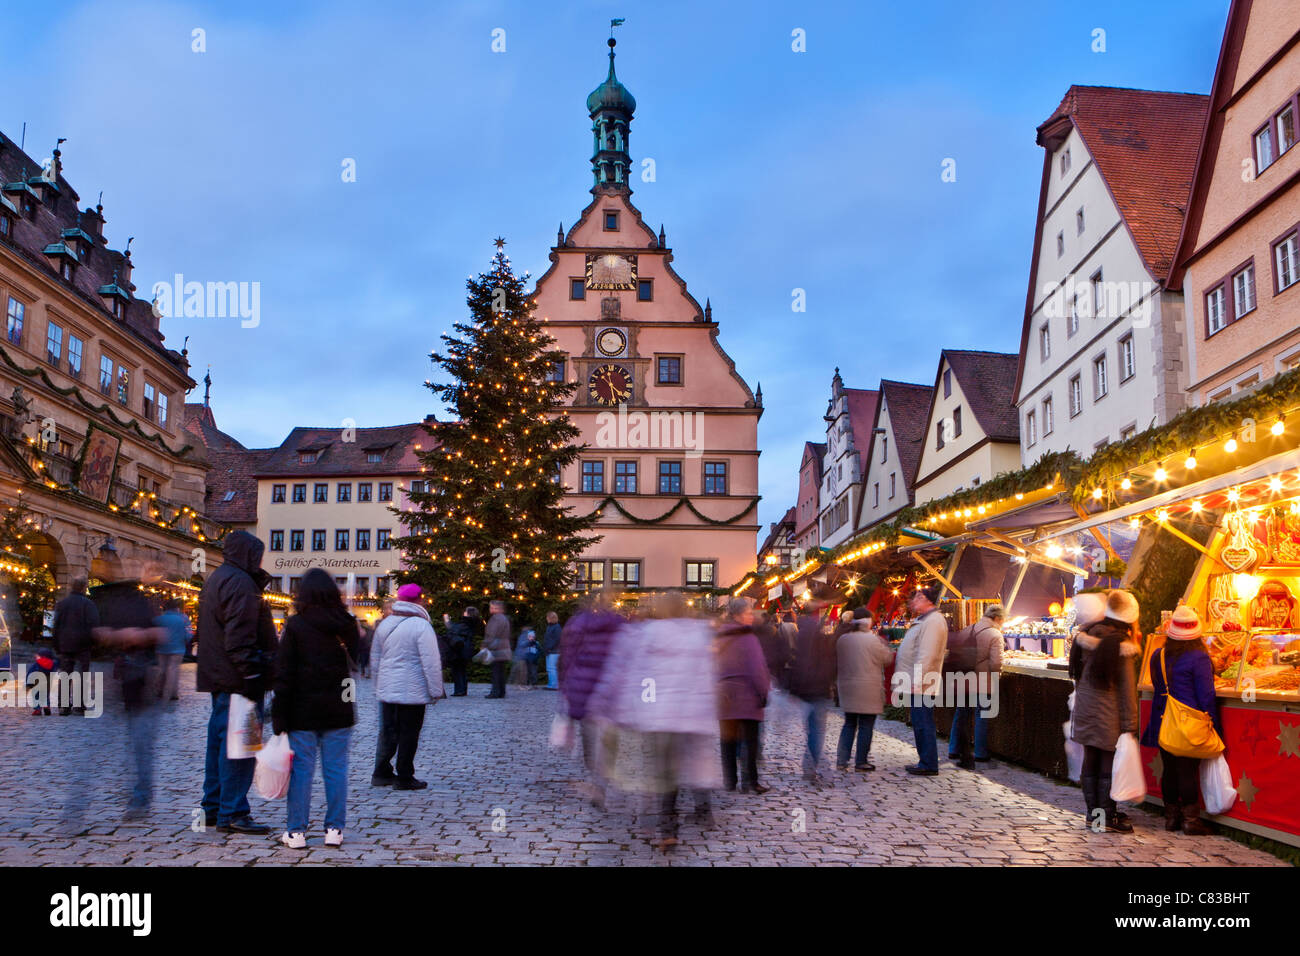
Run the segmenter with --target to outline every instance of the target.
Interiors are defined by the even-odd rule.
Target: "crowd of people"
[[[509,685],[536,687],[543,666],[547,688],[559,691],[551,744],[580,748],[587,776],[583,792],[594,805],[605,807],[615,792],[649,795],[656,810],[656,843],[667,848],[679,842],[683,796],[696,823],[710,825],[715,791],[762,796],[766,711],[779,693],[801,709],[803,776],[813,787],[826,780],[825,733],[828,710],[837,705],[845,718],[833,756],[837,773],[870,773],[874,724],[890,703],[907,707],[917,756],[906,772],[924,778],[940,773],[935,709],[952,702],[933,692],[944,673],[989,677],[1001,671],[1003,610],[995,604],[973,626],[955,632],[938,608],[942,584],[920,586],[909,597],[910,625],[895,652],[865,607],[842,611],[835,620],[812,612],[769,615],[737,597],[711,619],[672,594],[656,595],[624,614],[603,594],[592,594],[566,623],[550,612],[540,639],[530,626],[515,632],[503,602],[491,601],[486,621],[472,605],[435,628],[419,585],[405,583],[372,631],[352,617],[333,578],[319,567],[305,573],[280,636],[263,597],[262,541],[238,530],[224,540],[225,562],[205,581],[199,601],[196,690],[211,696],[201,805],[204,825],[227,833],[266,834],[271,828],[253,818],[248,798],[257,760],[231,755],[232,708],[251,702],[257,715],[268,692],[271,731],[286,736],[294,757],[288,783],[284,846],[307,847],[314,768],[319,761],[325,792],[325,845],[340,846],[347,823],[348,772],[358,675],[372,677],[379,718],[371,785],[407,792],[428,787],[416,774],[416,756],[428,706],[467,694],[470,662],[488,666],[492,699],[504,699]],[[89,673],[89,650],[96,643],[114,648],[137,775],[127,817],[146,815],[152,796],[153,714],[160,700],[176,699],[178,663],[190,641],[187,620],[174,601],[157,614],[134,579],[97,587],[93,602],[79,580],[56,610],[53,637],[68,667]],[[1110,795],[1115,750],[1122,734],[1139,732],[1136,683],[1140,647],[1137,600],[1126,590],[1078,594],[1069,668],[1076,685],[1068,736],[1084,749],[1080,780],[1088,826],[1120,833],[1133,828]],[[1209,832],[1199,813],[1197,761],[1166,751],[1161,728],[1170,698],[1217,718],[1208,658],[1194,610],[1180,606],[1167,629],[1168,644],[1151,659],[1156,698],[1141,742],[1161,748],[1166,825],[1193,835]],[[966,771],[989,759],[987,717],[979,700],[957,700],[947,755]]]

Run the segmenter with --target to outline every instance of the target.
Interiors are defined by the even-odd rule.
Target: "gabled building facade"
[[[1015,372],[1018,361],[1017,354],[943,349],[941,354],[914,483],[914,500],[917,505],[981,484],[999,474],[1021,469],[1018,418],[1013,400]]]
[[[925,436],[928,415],[934,392],[932,386],[884,380],[880,383],[878,408],[872,426],[865,480],[855,524],[855,534],[892,519],[900,511],[914,502],[913,486]]]
[[[799,473],[798,498],[796,506],[796,547],[803,553],[820,546],[820,526],[819,522],[823,465],[827,444],[818,442],[805,442],[801,458]]]
[[[790,569],[795,551],[795,536],[796,508],[790,507],[780,520],[771,523],[768,534],[759,548],[757,554],[757,568],[759,572]]]
[[[837,367],[832,382],[832,392],[824,419],[827,425],[826,444],[820,491],[819,538],[820,547],[832,548],[849,539],[854,531],[854,520],[860,501],[864,469],[863,451],[869,447],[879,396],[875,390],[846,388]]]
[[[1072,449],[1087,458],[1098,447],[1166,422],[1185,407],[1186,353],[1182,290],[1164,287],[1187,201],[1208,98],[1199,95],[1073,85],[1052,116],[1037,129],[1037,141],[1044,151],[1033,257],[1023,323],[1016,385],[1023,465],[1028,466],[1047,453]]]
[[[1210,95],[1209,114],[1197,161],[1189,212],[1169,277],[1170,286],[1182,289],[1188,309],[1190,366],[1186,390],[1191,404],[1206,404],[1252,388],[1300,364],[1300,149],[1295,148],[1300,126],[1300,6],[1287,0],[1233,0]]]
[[[568,492],[564,500],[577,514],[599,513],[594,531],[603,537],[584,554],[577,569],[580,588],[611,586],[621,593],[643,589],[700,589],[732,586],[753,568],[759,519],[757,423],[762,411],[761,393],[752,392],[718,341],[719,329],[709,302],[700,304],[671,266],[673,257],[662,226],[656,234],[631,202],[629,133],[636,100],[615,76],[612,38],[608,76],[586,100],[594,139],[592,200],[567,233],[561,228],[550,254],[551,266],[535,285],[536,314],[565,356],[555,374],[579,385],[566,412],[588,450],[560,476]]]
[[[0,134],[0,308],[5,312],[5,331],[0,350],[0,508],[23,507],[29,515],[36,540],[34,562],[48,567],[60,590],[76,575],[98,580],[137,572],[177,582],[220,564],[219,526],[204,514],[206,458],[182,427],[184,396],[193,387],[187,354],[168,347],[151,304],[137,297],[130,252],[108,248],[103,205],[81,207],[79,195],[65,177],[59,148],[44,166]]]

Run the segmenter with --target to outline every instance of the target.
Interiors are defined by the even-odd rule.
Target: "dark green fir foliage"
[[[412,510],[398,513],[407,533],[393,543],[405,552],[407,569],[400,577],[420,584],[436,609],[454,614],[470,604],[482,607],[491,599],[504,599],[512,612],[531,621],[572,602],[573,563],[598,537],[588,533],[595,517],[575,516],[561,501],[565,490],[558,480],[559,469],[577,459],[579,430],[564,413],[565,400],[577,385],[550,377],[563,357],[532,313],[533,307],[521,278],[513,273],[508,257],[499,248],[489,271],[467,281],[470,318],[443,337],[443,349],[430,356],[449,380],[425,384],[451,408],[456,420],[431,424],[432,439],[418,454],[426,487],[409,494]]]

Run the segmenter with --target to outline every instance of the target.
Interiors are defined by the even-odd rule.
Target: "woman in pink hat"
[[[371,652],[371,662],[380,709],[380,733],[372,786],[391,786],[399,790],[425,789],[427,783],[414,777],[414,759],[427,705],[445,697],[437,637],[427,612],[420,603],[422,592],[418,584],[406,583],[399,588],[391,613],[376,627]],[[396,774],[392,762],[396,755]]]
[[[1144,746],[1157,747],[1168,695],[1182,703],[1210,714],[1221,739],[1223,734],[1215,693],[1212,665],[1201,637],[1202,627],[1196,611],[1189,606],[1179,605],[1166,627],[1167,643],[1152,658],[1150,668],[1154,690],[1151,717],[1140,741]],[[1209,835],[1212,831],[1200,817],[1199,769],[1201,761],[1194,757],[1177,757],[1160,748],[1162,766],[1161,785],[1167,831],[1181,830],[1189,835]]]

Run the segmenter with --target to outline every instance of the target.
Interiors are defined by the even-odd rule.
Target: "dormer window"
[[[64,280],[68,282],[72,282],[74,271],[74,266],[70,261],[64,260],[61,266],[61,274]]]
[[[13,218],[8,212],[0,211],[0,239],[7,241],[12,241],[13,231]]]
[[[300,464],[314,464],[317,460],[317,452],[302,452],[300,455]]]
[[[366,460],[368,464],[377,464],[382,462],[383,456],[381,452],[368,452]]]

